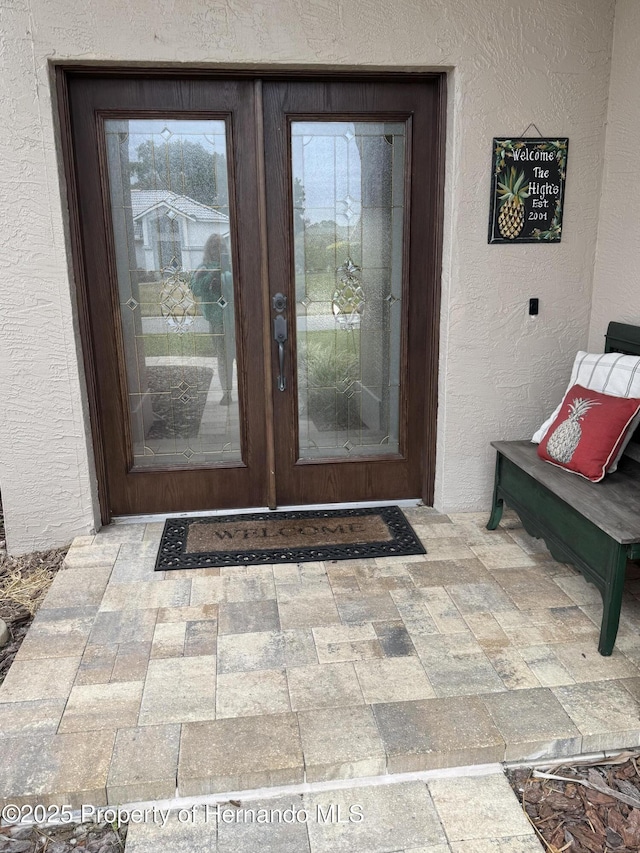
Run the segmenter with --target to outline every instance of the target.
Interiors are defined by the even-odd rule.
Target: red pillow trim
[[[538,455],[552,464],[596,482],[603,479],[609,466],[619,450],[635,417],[640,411],[640,399],[618,397],[587,389],[575,384],[566,394],[559,413],[538,447]]]

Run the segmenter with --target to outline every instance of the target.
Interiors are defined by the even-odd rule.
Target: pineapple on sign
[[[500,205],[500,211],[498,219],[498,226],[501,236],[506,239],[514,239],[519,236],[524,226],[525,219],[524,206],[524,199],[529,198],[529,184],[524,185],[525,175],[524,171],[517,172],[515,166],[512,166],[506,181],[498,181]]]
[[[579,397],[573,399],[569,407],[569,416],[554,431],[548,440],[546,448],[549,456],[557,461],[565,464],[570,462],[577,448],[582,436],[580,422],[593,406],[600,405],[597,401]]]

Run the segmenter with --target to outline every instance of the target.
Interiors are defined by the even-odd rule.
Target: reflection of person
[[[232,401],[232,393],[233,361],[235,357],[235,325],[233,305],[233,285],[231,271],[224,269],[225,241],[219,234],[212,234],[205,243],[202,263],[193,274],[191,284],[193,292],[199,300],[204,317],[208,320],[213,341],[214,353],[217,357],[219,380],[224,393],[220,401],[220,405],[230,405]]]

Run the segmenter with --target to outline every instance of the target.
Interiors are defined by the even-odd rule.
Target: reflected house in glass
[[[218,209],[199,202],[185,195],[181,195],[169,190],[141,190],[131,189],[131,195],[136,261],[138,268],[145,271],[160,270],[168,268],[173,260],[184,270],[195,270],[201,262],[206,241],[212,234],[218,234],[228,242],[230,231],[229,217]]]
[[[125,289],[130,283],[137,297],[125,302],[124,326],[131,331],[124,341],[129,362],[129,402],[135,466],[203,464],[235,458],[239,444],[236,422],[229,424],[226,409],[220,414],[209,394],[210,378],[217,368],[215,355],[223,346],[230,365],[235,359],[233,292],[230,268],[230,218],[218,208],[166,189],[142,190],[125,187],[131,198],[129,226],[126,233],[132,236],[137,276],[124,280]],[[221,341],[214,344],[209,323],[191,285],[193,274],[204,262],[207,242],[214,236],[219,237],[224,251],[218,261],[227,270],[228,286],[225,303],[224,332],[220,331]],[[179,340],[170,340],[179,332]]]

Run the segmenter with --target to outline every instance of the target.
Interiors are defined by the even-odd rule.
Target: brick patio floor
[[[16,803],[120,803],[477,764],[568,755],[637,746],[640,735],[640,581],[628,580],[617,646],[611,658],[601,658],[596,649],[601,608],[599,593],[569,567],[553,561],[540,543],[527,537],[514,516],[507,514],[499,531],[485,531],[486,514],[441,515],[422,507],[405,511],[428,550],[425,556],[153,573],[162,524],[112,525],[95,536],[76,539],[0,690],[0,801]]]
[[[494,773],[479,777],[409,781],[384,785],[327,790],[283,796],[272,799],[243,800],[239,809],[225,805],[218,811],[214,805],[207,810],[201,804],[183,814],[183,822],[173,812],[164,827],[150,821],[129,826],[125,853],[205,853],[342,853],[541,853],[542,847],[503,774]],[[285,823],[277,814],[277,809],[296,815],[296,822]],[[265,823],[260,824],[250,813],[268,809]]]

